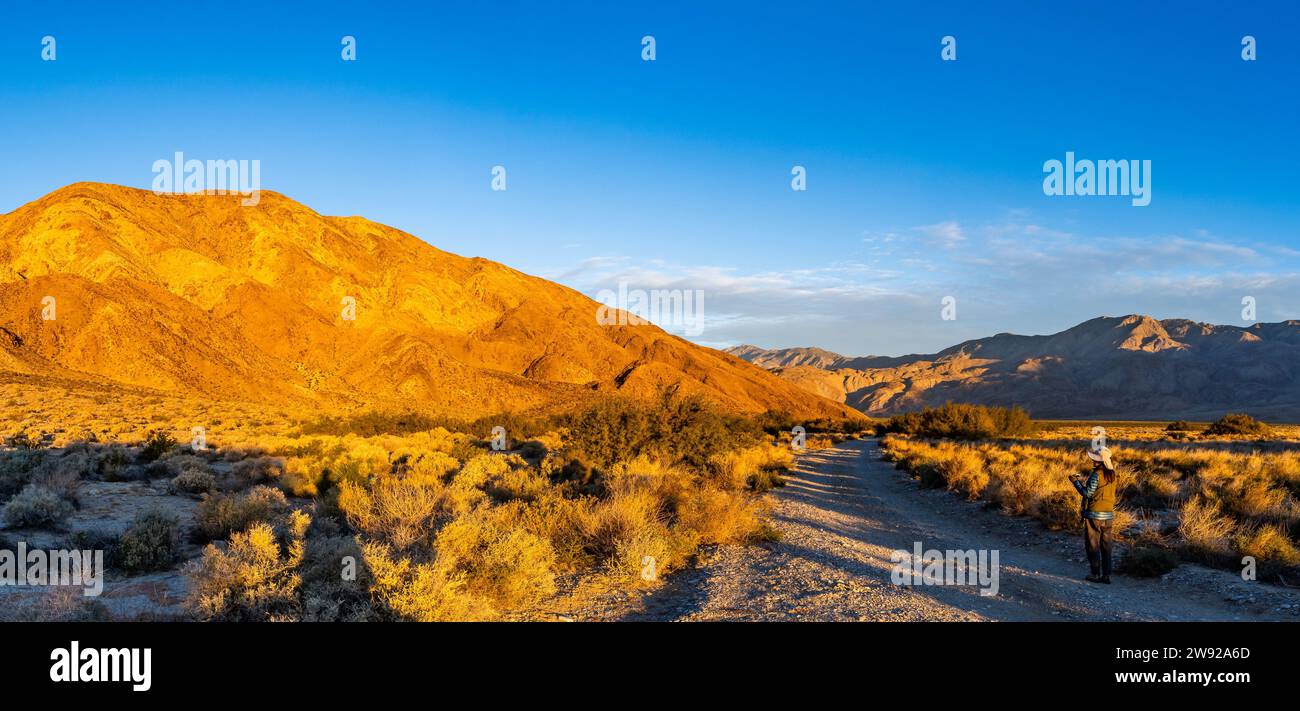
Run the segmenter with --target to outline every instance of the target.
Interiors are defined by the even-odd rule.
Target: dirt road
[[[784,488],[776,490],[773,522],[783,535],[780,542],[764,546],[719,548],[706,554],[695,569],[680,574],[662,588],[578,618],[640,620],[886,620],[1300,620],[1300,597],[1294,589],[1243,580],[1235,573],[1186,564],[1158,579],[1141,579],[1117,576],[1110,587],[1083,581],[1087,567],[1078,536],[1048,532],[1030,519],[1009,517],[941,490],[922,490],[903,473],[881,459],[877,440],[858,440],[802,456]],[[979,586],[896,585],[891,580],[894,551],[911,551],[918,541],[924,549],[999,551],[998,594],[981,596]]]

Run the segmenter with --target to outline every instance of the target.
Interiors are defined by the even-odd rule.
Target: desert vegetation
[[[786,414],[747,418],[724,413],[702,399],[664,394],[652,401],[610,398],[567,413],[548,416],[505,415],[468,421],[406,413],[364,412],[296,420],[270,411],[256,428],[234,416],[208,413],[205,447],[190,446],[188,426],[169,426],[145,410],[129,441],[113,435],[116,427],[90,422],[80,438],[25,429],[13,432],[0,455],[0,506],[10,539],[41,530],[74,546],[105,550],[113,576],[185,575],[188,596],[182,616],[206,620],[455,620],[524,619],[573,578],[595,577],[626,588],[652,586],[689,562],[701,546],[755,543],[773,538],[763,492],[783,483],[782,474],[793,462]],[[113,483],[166,504],[143,509],[117,531],[67,527],[84,487]],[[808,446],[825,446],[861,430],[830,421],[809,424]],[[505,428],[505,448],[493,448],[496,426]],[[81,619],[88,612],[63,609],[60,619]]]
[[[1181,444],[1174,446],[1121,446],[1111,440],[1119,475],[1116,527],[1124,544],[1120,569],[1135,575],[1161,574],[1185,559],[1239,570],[1244,556],[1254,557],[1261,577],[1277,580],[1296,579],[1300,556],[1300,450],[1270,451],[1227,449]],[[916,478],[922,486],[945,488],[970,500],[986,502],[1008,514],[1030,516],[1052,529],[1073,529],[1079,525],[1078,497],[1067,476],[1086,473],[1089,468],[1082,455],[1087,439],[1072,442],[1019,440],[969,441],[891,434],[882,441],[886,457]],[[1229,416],[1205,429],[1207,437],[1260,432],[1245,416]]]
[[[1026,411],[1018,407],[1006,408],[950,403],[938,407],[894,416],[876,427],[877,434],[887,434],[891,433],[968,440],[1027,436],[1035,433],[1037,428]]]

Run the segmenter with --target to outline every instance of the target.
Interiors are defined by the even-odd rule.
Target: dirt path
[[[777,491],[773,522],[782,534],[781,542],[759,547],[722,547],[705,554],[696,568],[679,575],[659,590],[576,616],[580,619],[678,620],[1300,620],[1300,590],[1244,581],[1235,573],[1186,564],[1158,579],[1140,579],[1118,576],[1110,587],[1086,582],[1082,545],[1076,536],[1049,532],[1030,519],[1008,517],[940,490],[924,490],[881,458],[876,440],[858,440],[802,456],[786,487]],[[894,550],[911,551],[917,541],[927,550],[998,550],[1000,564],[997,595],[981,596],[977,586],[902,586],[891,583]]]

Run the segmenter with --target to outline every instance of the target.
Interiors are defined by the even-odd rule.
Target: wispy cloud
[[[1102,314],[1148,313],[1163,318],[1176,317],[1235,323],[1243,295],[1256,297],[1261,320],[1295,318],[1300,307],[1292,295],[1300,292],[1300,252],[1227,239],[1204,232],[1143,236],[1108,235],[1092,236],[1035,222],[1027,211],[1015,211],[1001,221],[982,224],[948,221],[908,228],[863,231],[861,253],[830,260],[823,266],[749,272],[729,266],[683,264],[665,259],[642,260],[627,256],[603,256],[586,260],[552,277],[589,294],[625,283],[636,289],[702,289],[706,296],[705,335],[695,340],[717,346],[749,341],[767,346],[818,345],[851,354],[933,352],[964,340],[999,332],[1050,333]],[[958,300],[957,321],[940,320],[940,301],[948,295]]]

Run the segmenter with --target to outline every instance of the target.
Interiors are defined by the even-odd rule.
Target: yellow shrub
[[[447,488],[439,484],[418,483],[391,477],[380,477],[369,487],[345,481],[340,484],[338,505],[351,527],[372,538],[380,540],[401,550],[422,542],[428,544],[439,523],[450,517],[451,499]]]
[[[1253,527],[1233,536],[1233,545],[1239,555],[1252,556],[1262,563],[1269,563],[1286,566],[1300,565],[1300,552],[1282,527],[1276,524],[1267,524]]]
[[[200,617],[210,620],[253,621],[295,618],[297,607],[297,595],[300,579],[296,569],[303,559],[305,548],[305,535],[311,519],[301,511],[291,515],[288,535],[289,541],[283,553],[271,527],[264,523],[253,524],[246,532],[232,534],[228,549],[224,551],[214,545],[208,545],[203,557],[191,571],[191,605]]]
[[[424,622],[480,620],[492,618],[493,613],[483,601],[466,593],[465,574],[451,571],[436,563],[417,563],[396,554],[382,543],[370,542],[362,545],[365,562],[373,580],[371,591],[375,602],[387,609],[390,614],[401,619]]]
[[[549,541],[528,531],[520,525],[520,513],[525,504],[518,502],[480,510],[454,520],[440,530],[435,543],[438,564],[463,575],[469,593],[488,598],[496,607],[517,607],[530,605],[555,590],[554,575],[555,553]]]
[[[1215,505],[1200,498],[1191,498],[1181,506],[1181,518],[1179,526],[1179,533],[1190,548],[1200,553],[1212,555],[1221,555],[1229,552],[1229,541],[1237,528],[1233,519],[1223,514]]]

